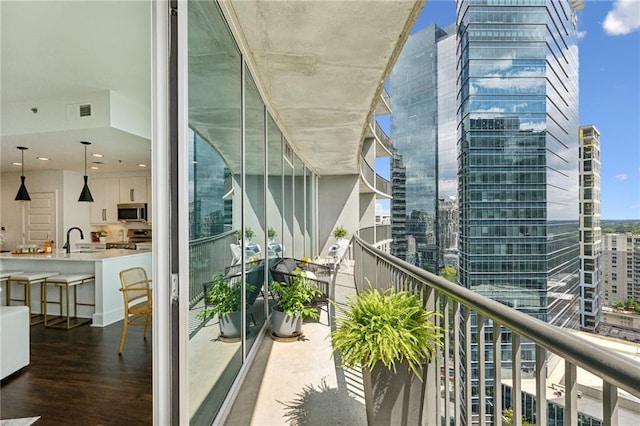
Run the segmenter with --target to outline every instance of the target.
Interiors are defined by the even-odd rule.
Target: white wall
[[[375,225],[376,209],[376,198],[375,193],[360,193],[360,219],[359,228],[363,228]]]
[[[346,228],[350,236],[354,234],[359,228],[359,175],[338,175],[334,176],[324,176],[319,179],[318,198],[318,227],[320,254],[322,256],[326,254],[329,247],[333,242],[332,231],[337,226],[342,226]]]

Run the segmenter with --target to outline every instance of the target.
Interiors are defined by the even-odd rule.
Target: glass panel
[[[295,176],[294,183],[294,251],[295,249],[294,257],[299,259],[306,256],[311,255],[305,252],[305,243],[304,239],[305,233],[305,180],[305,172],[304,163],[296,154],[294,157],[294,174]]]
[[[270,256],[282,257],[286,251],[287,247],[283,244],[283,196],[282,185],[283,181],[282,176],[283,159],[282,152],[282,136],[274,120],[269,115],[268,122],[267,138],[268,148],[268,180],[267,203],[267,219],[269,234]]]
[[[313,175],[309,169],[307,169],[305,178],[306,184],[306,197],[305,240],[305,251],[306,255],[313,259],[316,254],[313,250],[314,246],[312,242],[313,228],[313,202],[314,198]]]
[[[294,220],[293,213],[293,166],[286,154],[283,158],[283,206],[283,241],[284,245],[287,250],[287,256],[294,257],[293,231],[294,227],[293,220]]]
[[[264,105],[254,81],[245,66],[245,194],[244,213],[245,235],[245,261],[250,262],[246,266],[246,287],[251,321],[248,327],[247,343],[246,350],[249,350],[265,320],[265,311],[263,295],[268,293],[260,290],[265,285],[264,263],[259,260],[265,258],[266,251],[265,214],[264,210],[265,202],[264,196],[265,184],[265,132]]]
[[[206,299],[209,308],[216,306],[203,296],[211,285],[213,274],[223,274],[233,258],[230,244],[237,242],[232,230],[233,217],[241,211],[238,196],[241,192],[239,176],[241,169],[241,57],[216,4],[212,2],[189,2],[188,53],[188,121],[191,149],[189,182],[190,278],[190,302],[189,321],[190,339],[188,343],[190,412],[192,424],[210,424],[227,394],[242,364],[241,342],[220,338],[219,316],[212,310],[206,319],[197,317],[204,312]]]

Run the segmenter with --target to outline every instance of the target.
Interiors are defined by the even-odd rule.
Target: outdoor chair
[[[121,354],[123,350],[128,329],[128,326],[144,326],[143,338],[146,340],[147,331],[152,322],[152,296],[151,281],[148,277],[144,268],[139,267],[135,267],[124,270],[120,272],[121,290],[123,294],[124,306],[124,317],[122,334],[118,353]]]

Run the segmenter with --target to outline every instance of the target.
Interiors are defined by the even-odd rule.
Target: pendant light
[[[81,142],[85,147],[85,166],[84,181],[84,185],[82,191],[78,200],[80,202],[93,202],[94,200],[91,194],[88,186],[87,165],[87,147],[92,142],[82,141]]]
[[[21,184],[18,192],[14,200],[23,201],[30,201],[31,199],[25,185],[24,166],[24,150],[29,149],[26,147],[18,146],[17,149],[21,150],[22,156],[21,165],[22,169],[21,176]]]

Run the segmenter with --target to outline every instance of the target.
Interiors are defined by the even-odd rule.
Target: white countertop
[[[149,251],[118,249],[105,250],[88,252],[83,252],[75,250],[68,254],[63,250],[57,250],[50,254],[38,254],[38,253],[22,254],[0,253],[0,259],[5,259],[18,260],[23,259],[32,261],[35,260],[57,260],[80,261],[88,261],[92,262],[105,260],[125,256],[145,255],[150,253]]]

